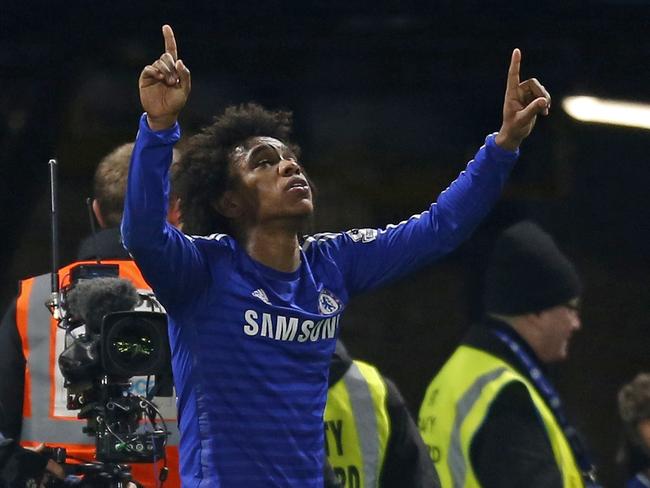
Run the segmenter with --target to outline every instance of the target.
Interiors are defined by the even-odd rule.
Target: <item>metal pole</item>
[[[56,159],[50,159],[48,163],[50,171],[50,185],[51,207],[51,239],[52,261],[51,288],[52,293],[58,293],[59,289],[58,272],[59,262],[58,236],[59,232],[58,225],[58,206],[57,183],[57,163]]]

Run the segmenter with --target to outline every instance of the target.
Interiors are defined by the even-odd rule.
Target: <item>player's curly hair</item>
[[[253,137],[263,136],[275,138],[298,152],[299,147],[290,143],[289,138],[292,128],[292,113],[288,111],[270,111],[253,102],[228,107],[222,115],[215,118],[212,124],[204,128],[190,139],[184,149],[183,154],[173,178],[173,186],[181,201],[180,205],[184,232],[188,234],[203,235],[219,232],[232,234],[232,223],[215,209],[215,204],[227,189],[231,188],[234,180],[230,170],[231,156],[234,149]]]

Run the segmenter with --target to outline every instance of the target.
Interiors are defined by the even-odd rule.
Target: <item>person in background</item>
[[[325,454],[342,488],[433,488],[439,486],[439,480],[416,425],[399,391],[393,382],[382,376],[376,368],[362,361],[351,359],[343,343],[339,339],[330,366],[328,396],[324,414],[325,430]]]
[[[467,487],[502,488],[517,487],[540,488],[597,486],[593,464],[580,437],[565,415],[561,400],[548,376],[547,366],[567,360],[571,338],[581,327],[579,309],[582,284],[574,265],[559,249],[549,234],[530,221],[523,221],[505,230],[497,240],[486,272],[484,296],[485,320],[471,328],[465,338],[428,387],[419,412],[419,427],[437,469],[443,488],[460,486]]]
[[[625,466],[628,478],[626,488],[650,488],[650,373],[641,373],[635,377],[633,381],[623,386],[618,393],[618,410],[623,423],[625,439],[621,454],[620,460]]]

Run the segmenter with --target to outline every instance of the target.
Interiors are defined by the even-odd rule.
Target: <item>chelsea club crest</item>
[[[324,288],[319,294],[318,303],[318,308],[320,313],[324,315],[330,315],[335,313],[340,310],[340,305],[337,298],[333,294]]]

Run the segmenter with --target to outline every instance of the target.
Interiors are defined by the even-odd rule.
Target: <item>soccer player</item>
[[[296,147],[289,142],[290,113],[270,112],[255,104],[233,107],[190,141],[178,169],[183,224],[186,231],[201,227],[217,234],[206,237],[188,237],[166,222],[168,171],[172,150],[181,133],[176,120],[190,93],[191,74],[179,56],[171,27],[164,26],[165,51],[159,59],[144,68],[139,79],[140,97],[144,110],[131,163],[122,231],[125,244],[168,312],[179,413],[181,475],[184,486],[259,487],[279,486],[321,487],[324,455],[323,414],[328,385],[328,364],[336,343],[341,314],[352,296],[396,279],[449,252],[467,238],[495,202],[517,157],[520,143],[531,131],[539,114],[548,114],[551,97],[536,79],[519,82],[520,50],[514,49],[508,76],[501,131],[488,137],[470,164],[429,209],[399,224],[386,227],[312,236],[299,240],[300,233],[313,212],[312,189],[297,158]]]

